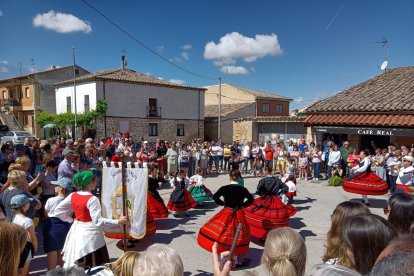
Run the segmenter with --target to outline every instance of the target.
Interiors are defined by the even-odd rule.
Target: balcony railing
[[[161,107],[153,106],[146,106],[146,116],[149,117],[161,117]]]
[[[4,107],[9,106],[19,106],[20,104],[20,100],[18,99],[13,98],[9,98],[7,99],[1,99],[0,102],[0,106]]]

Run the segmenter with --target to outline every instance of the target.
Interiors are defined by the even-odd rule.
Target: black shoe
[[[190,217],[190,214],[188,213],[186,213],[186,217]]]

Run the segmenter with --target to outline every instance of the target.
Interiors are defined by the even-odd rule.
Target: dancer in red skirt
[[[371,161],[367,154],[366,150],[361,150],[360,155],[361,161],[358,166],[351,168],[350,172],[350,176],[344,181],[343,185],[343,189],[348,192],[362,195],[364,203],[369,206],[369,201],[367,195],[382,195],[387,194],[388,190],[388,186],[384,180],[371,171]]]
[[[164,202],[157,189],[160,186],[157,177],[156,168],[149,168],[148,185],[147,208],[147,210],[152,216],[155,219],[168,217],[168,210],[164,203]]]
[[[282,195],[288,192],[288,186],[279,179],[271,176],[272,168],[266,166],[265,173],[265,177],[260,180],[257,187],[257,193],[260,197],[254,200],[253,204],[245,209],[247,223],[249,223],[251,236],[264,240],[270,230],[282,227],[288,227],[289,223],[289,217],[294,215],[297,211],[292,205],[286,205],[279,199],[279,195]]]
[[[185,170],[179,170],[179,176],[172,178],[170,182],[171,186],[175,190],[171,194],[167,207],[169,210],[176,211],[173,217],[178,217],[180,211],[186,211],[186,216],[189,217],[188,210],[197,206],[198,205],[194,200],[187,188],[189,184],[189,180],[186,176]]]
[[[147,211],[146,224],[146,233],[145,237],[150,236],[156,233],[156,226],[155,221],[152,215]]]
[[[244,208],[252,204],[254,199],[247,189],[237,184],[237,175],[233,170],[230,174],[230,184],[221,187],[213,196],[214,201],[219,205],[225,206],[222,210],[203,225],[199,232],[197,240],[199,245],[205,249],[211,252],[213,244],[217,241],[218,245],[217,252],[219,253],[230,250],[238,224],[242,222],[242,228],[236,244],[236,248],[234,252],[236,256],[246,253],[249,249],[250,237],[250,233],[249,226],[246,220],[243,208]],[[222,196],[224,200],[220,200]]]

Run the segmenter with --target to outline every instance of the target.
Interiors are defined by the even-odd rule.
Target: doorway
[[[376,147],[377,148],[387,148],[390,144],[390,136],[386,136],[368,135],[362,135],[361,138],[361,149],[368,149],[370,152],[370,154],[375,154],[375,150],[371,143],[374,143]]]

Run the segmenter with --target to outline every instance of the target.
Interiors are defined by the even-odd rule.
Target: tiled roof
[[[377,126],[410,127],[414,127],[414,115],[408,114],[394,115],[396,114],[329,114],[331,115],[323,114],[315,114],[313,115],[308,115],[305,120],[305,124],[320,125],[332,125],[336,126],[341,125],[368,126]]]
[[[390,69],[379,75],[359,84],[353,86],[324,100],[318,101],[306,109],[307,114],[313,113],[334,112],[379,112],[414,111],[414,66],[402,67]]]
[[[45,70],[43,71],[37,71],[34,73],[18,76],[7,79],[1,79],[0,81],[8,81],[18,79],[26,79],[34,75],[40,75],[49,73],[53,71],[58,71],[63,70],[69,68],[73,68],[73,65],[69,65],[65,66],[59,67],[52,68],[54,67]],[[89,73],[90,72],[83,68],[78,65],[74,65],[78,68],[76,69],[81,69]]]
[[[254,117],[249,117],[237,119],[234,121],[245,121],[264,122],[293,122],[291,123],[298,122],[304,122],[305,118],[306,117],[298,116],[256,116]]]
[[[221,107],[221,117],[226,116],[244,107],[254,104],[255,103],[242,103],[238,104],[222,104]],[[218,117],[218,105],[206,105],[204,109],[204,116],[205,118],[210,117]]]
[[[229,85],[234,87],[244,92],[254,96],[256,98],[267,98],[282,99],[292,101],[293,99],[283,96],[271,93],[268,93],[257,90],[252,89],[244,87],[231,84],[226,84],[224,85]]]
[[[188,86],[184,86],[173,83],[163,80],[156,78],[152,76],[140,73],[130,69],[115,68],[117,69],[111,69],[100,71],[86,75],[76,78],[76,83],[82,83],[99,80],[110,80],[114,81],[136,83],[143,84],[160,86],[181,88],[199,90],[205,90],[205,88],[201,88]],[[54,84],[59,87],[73,85],[74,79],[65,81]]]

